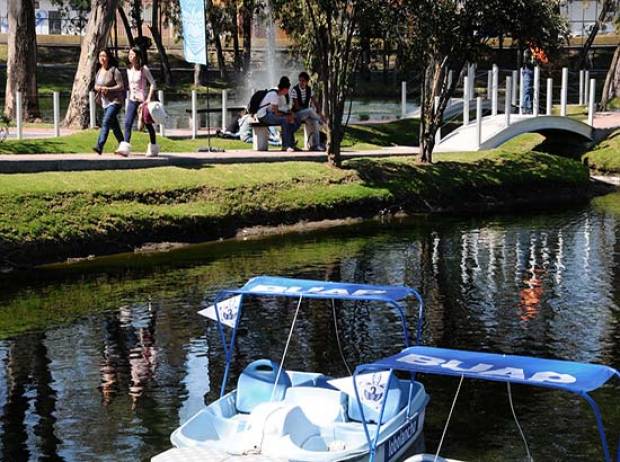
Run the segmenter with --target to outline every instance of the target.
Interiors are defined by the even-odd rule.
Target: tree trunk
[[[159,24],[159,0],[153,0],[152,3],[151,25],[149,27],[154,42],[157,48],[160,59],[162,74],[163,79],[166,85],[173,85],[173,78],[169,62],[165,48],[163,45],[158,24]]]
[[[77,70],[74,79],[70,102],[64,122],[65,126],[80,128],[88,128],[89,118],[89,100],[88,95],[93,86],[99,51],[104,49],[108,36],[114,20],[114,16],[119,0],[91,0],[91,11],[84,38]]]
[[[203,81],[203,72],[204,66],[200,64],[196,63],[194,66],[194,86],[197,87],[202,85]]]
[[[581,51],[577,69],[581,69],[584,68],[587,58],[588,53],[601,27],[604,23],[607,17],[614,9],[617,0],[604,0],[599,16],[592,29]]]
[[[213,4],[211,0],[206,0],[209,21],[211,25],[218,63],[219,70],[220,70],[220,79],[226,79],[226,73],[225,62],[221,40],[220,35],[220,24],[217,16],[215,12]]]
[[[620,97],[620,44],[618,44],[614,53],[612,61],[606,77],[601,100],[601,109],[606,111],[610,99],[616,97]]]
[[[7,76],[4,113],[11,118],[15,118],[15,91],[21,91],[22,97],[23,119],[29,121],[39,117],[37,79],[36,75],[37,51],[35,25],[34,4],[33,0],[8,0],[8,25],[9,29],[8,42]]]
[[[244,72],[248,72],[250,69],[252,42],[252,30],[253,10],[253,6],[251,0],[242,0],[241,14],[242,18],[243,48],[243,68]]]
[[[233,41],[234,57],[234,67],[237,72],[240,72],[242,68],[242,60],[240,48],[238,20],[239,16],[239,10],[237,0],[231,0],[229,3],[231,22],[231,33]]]
[[[135,43],[134,40],[133,33],[127,17],[122,7],[118,5],[118,13],[121,19],[126,35],[130,47],[133,47]]]

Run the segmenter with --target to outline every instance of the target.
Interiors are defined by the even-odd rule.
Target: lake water
[[[381,284],[406,284],[419,289],[428,304],[423,339],[431,345],[597,362],[620,368],[620,194],[600,198],[585,208],[526,215],[439,217],[418,216],[405,221],[377,222],[300,235],[288,235],[257,241],[228,242],[196,246],[165,254],[120,256],[98,260],[89,265],[29,273],[0,280],[0,328],[5,332],[28,324],[37,328],[0,342],[0,459],[8,461],[42,460],[91,461],[146,460],[169,447],[169,433],[218,394],[223,371],[222,351],[216,329],[195,313],[218,289],[241,285],[251,276],[265,274]],[[564,393],[513,386],[515,407],[535,460],[602,460],[594,419],[585,402]],[[525,460],[525,451],[510,412],[505,385],[465,381],[441,454],[476,461]],[[388,307],[363,304],[339,304],[336,321],[345,359],[350,366],[398,351],[402,345],[399,320]],[[285,367],[298,370],[318,370],[327,374],[346,375],[346,369],[337,345],[331,306],[317,301],[302,308]],[[248,309],[237,344],[233,383],[243,365],[259,357],[281,358],[295,303],[271,300]],[[455,379],[421,377],[431,395],[424,436],[428,452],[436,448],[457,384]],[[601,406],[614,449],[620,432],[619,381],[593,394]],[[411,326],[415,326],[416,308],[414,302],[406,308]],[[77,314],[77,319],[59,325],[59,321]]]

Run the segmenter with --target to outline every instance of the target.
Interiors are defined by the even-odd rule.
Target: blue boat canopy
[[[332,299],[378,301],[389,303],[396,303],[410,296],[416,296],[416,292],[411,288],[404,286],[385,286],[362,284],[342,283],[312,280],[265,276],[261,276],[250,279],[242,288],[225,291],[231,294],[240,294],[267,296],[282,296],[298,298]]]
[[[395,355],[375,362],[366,366],[360,366],[359,370],[372,369],[389,369],[438,375],[461,376],[474,379],[524,384],[534,386],[565,390],[583,395],[602,386],[614,375],[620,377],[619,371],[607,366],[567,361],[459,350],[419,346],[415,346],[406,349]]]

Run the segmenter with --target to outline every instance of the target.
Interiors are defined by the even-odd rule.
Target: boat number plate
[[[410,440],[417,432],[418,418],[416,417],[405,424],[404,426],[400,428],[398,432],[389,438],[385,447],[385,456],[384,461],[387,462],[391,461],[394,457]]]

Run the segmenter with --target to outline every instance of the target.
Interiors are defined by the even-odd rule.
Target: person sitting
[[[276,89],[267,92],[261,101],[256,116],[257,120],[262,123],[268,125],[280,125],[282,129],[282,149],[291,152],[298,150],[295,146],[294,133],[298,127],[295,122],[295,118],[293,114],[289,112],[281,110],[282,101],[286,99],[291,85],[289,78],[284,75],[280,80]]]
[[[295,116],[295,120],[298,128],[304,122],[309,129],[310,133],[310,151],[317,150],[325,150],[324,146],[322,146],[320,138],[320,131],[319,126],[324,118],[320,113],[319,106],[315,98],[309,85],[310,78],[308,73],[304,71],[299,74],[298,79],[299,83],[292,88],[290,94],[292,102],[292,109]]]
[[[251,124],[254,120],[252,116],[244,109],[235,116],[228,125],[225,130],[218,130],[216,135],[221,138],[230,139],[238,139],[246,143],[253,143],[253,132]],[[269,127],[269,144],[274,145],[281,145],[281,141],[275,127]]]

